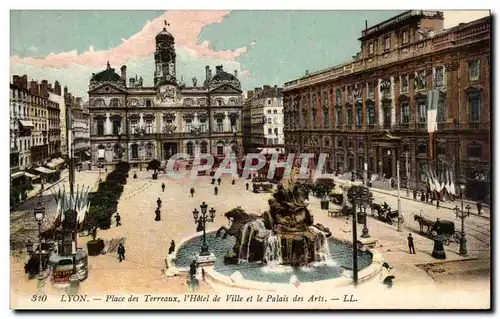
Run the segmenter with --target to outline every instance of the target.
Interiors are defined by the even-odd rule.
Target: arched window
[[[192,101],[193,103],[192,99],[188,98],[184,100],[185,107],[186,106],[192,106]]]
[[[201,153],[205,154],[208,153],[208,143],[206,141],[202,141],[201,144]]]
[[[236,106],[236,99],[230,99],[229,101],[229,105],[232,106]]]
[[[194,156],[194,146],[192,142],[189,142],[186,144],[187,152],[190,156]]]
[[[146,107],[151,107],[152,105],[152,101],[148,99],[144,101],[146,102],[145,103]]]
[[[136,99],[132,99],[131,101],[130,99],[129,105],[132,107],[137,107],[138,105],[138,101]]]
[[[148,143],[146,147],[146,157],[149,159],[154,158],[154,154],[155,148],[154,150],[154,145],[150,143]]]
[[[217,144],[217,155],[224,155],[224,143],[221,141],[220,140]]]
[[[138,159],[139,157],[139,148],[137,144],[133,144],[131,147],[131,158],[134,159]]]
[[[221,99],[217,99],[216,101],[216,105],[219,106],[223,106],[223,100]]]
[[[114,99],[111,100],[110,105],[112,107],[118,107],[120,103],[119,99],[114,98]]]
[[[96,99],[94,102],[94,106],[99,107],[104,107],[105,105],[105,103],[103,99]]]

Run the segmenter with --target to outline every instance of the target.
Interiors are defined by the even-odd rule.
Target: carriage
[[[401,223],[404,223],[404,218],[403,216],[399,214],[398,210],[391,210],[391,207],[389,206],[384,202],[384,204],[382,205],[376,203],[372,203],[371,206],[372,215],[373,215],[377,214],[379,219],[380,220],[392,225],[394,219],[397,223],[398,215]]]
[[[441,220],[433,221],[420,215],[414,215],[414,220],[418,222],[420,229],[420,233],[425,234],[429,237],[433,237],[436,235],[440,234],[444,236],[443,245],[449,245],[452,239],[457,243],[460,239],[461,233],[455,229],[453,221]]]

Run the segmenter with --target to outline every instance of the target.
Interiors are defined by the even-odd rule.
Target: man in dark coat
[[[414,242],[411,232],[407,238],[408,244],[408,245],[410,253],[411,254],[415,254],[414,243]]]
[[[161,186],[162,187],[162,191],[163,193],[165,189],[165,185],[163,182]]]
[[[117,211],[115,217],[116,223],[116,227],[120,226],[121,224],[121,217]]]
[[[122,243],[120,243],[117,250],[119,261],[119,262],[123,262],[121,261],[125,260],[125,248]]]
[[[221,183],[221,178],[219,177],[217,180],[219,187]]]
[[[478,215],[480,215],[482,211],[482,206],[481,202],[477,201],[476,206],[477,204]]]
[[[169,254],[173,253],[175,250],[175,241],[173,240],[172,239],[171,244],[169,250]]]
[[[246,185],[246,189],[248,192],[249,188],[249,184],[247,181]]]
[[[235,179],[233,177],[232,181],[232,185],[235,185]]]
[[[413,199],[416,200],[417,198],[417,191],[415,188],[413,191]]]
[[[156,216],[155,217],[155,221],[160,221],[161,219],[161,212],[159,208],[159,206],[155,211]]]
[[[160,198],[158,198],[157,201],[157,205],[160,209],[161,208],[162,202]]]
[[[195,190],[193,186],[190,190],[191,197],[194,197]]]
[[[216,185],[214,188],[214,194],[217,195],[218,195],[218,188]]]

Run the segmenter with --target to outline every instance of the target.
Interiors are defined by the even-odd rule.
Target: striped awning
[[[16,172],[10,175],[11,179],[14,179],[19,177],[24,176],[25,172],[21,171],[17,172]]]
[[[36,179],[40,177],[39,175],[35,175],[27,172],[25,172],[25,176],[26,176],[32,179]]]
[[[19,122],[20,122],[22,126],[27,127],[34,127],[33,123],[32,121],[24,120],[19,120]]]
[[[37,171],[45,174],[55,173],[57,171],[53,170],[43,167],[38,167],[34,169]]]

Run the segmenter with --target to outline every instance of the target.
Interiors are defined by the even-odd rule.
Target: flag
[[[427,115],[428,133],[432,133],[436,131],[437,131],[437,107],[439,96],[439,91],[437,90],[431,90],[427,92]]]

